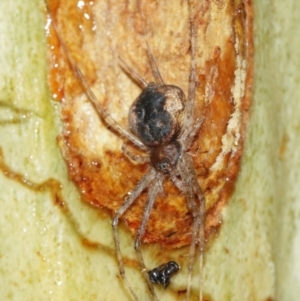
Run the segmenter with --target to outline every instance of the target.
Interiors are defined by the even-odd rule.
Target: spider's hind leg
[[[142,164],[145,163],[149,163],[150,161],[150,157],[146,155],[147,156],[138,155],[131,152],[128,148],[126,144],[127,143],[123,143],[121,148],[123,152],[128,158],[134,162]]]
[[[196,60],[196,30],[195,25],[192,19],[190,19],[190,50],[191,54],[190,69],[189,80],[188,93],[185,111],[185,118],[182,127],[182,133],[181,137],[183,141],[187,140],[185,144],[187,149],[189,148],[192,142],[192,139],[187,139],[190,133],[194,131],[195,125],[197,128],[198,121],[195,120],[194,111],[195,102],[196,88],[197,67]]]
[[[153,75],[155,79],[155,82],[160,85],[164,85],[164,83],[158,68],[156,62],[156,61],[153,54],[151,49],[148,43],[149,42],[146,42],[147,46],[147,52],[151,68]]]
[[[147,81],[141,76],[140,76],[138,72],[137,72],[132,68],[119,56],[119,58],[122,64],[122,68],[124,69],[125,73],[127,73],[138,85],[140,87],[143,89],[148,85]]]

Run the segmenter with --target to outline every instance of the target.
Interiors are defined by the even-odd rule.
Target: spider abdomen
[[[146,87],[132,105],[129,112],[129,125],[132,132],[147,146],[152,147],[175,140],[180,132],[184,109],[185,98],[183,92],[179,87],[171,85],[160,85],[152,83]]]

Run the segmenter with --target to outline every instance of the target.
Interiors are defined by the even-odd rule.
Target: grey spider
[[[119,220],[144,190],[148,189],[148,195],[141,222],[136,235],[134,245],[142,271],[154,300],[158,300],[152,283],[149,278],[140,247],[142,239],[145,233],[150,214],[157,197],[162,192],[163,182],[168,178],[185,194],[188,207],[193,217],[193,223],[191,231],[191,242],[189,255],[187,291],[187,300],[190,299],[192,276],[196,253],[196,244],[199,246],[200,269],[199,300],[202,300],[203,257],[205,242],[204,233],[205,211],[205,198],[198,181],[195,171],[193,160],[189,152],[195,137],[201,125],[202,120],[194,117],[194,108],[196,84],[196,62],[195,55],[196,47],[194,22],[190,19],[190,49],[191,57],[188,94],[186,98],[183,91],[178,86],[165,84],[161,76],[152,53],[147,43],[147,51],[155,82],[148,83],[121,59],[122,64],[131,77],[141,86],[142,91],[131,106],[128,117],[130,131],[125,129],[113,119],[98,101],[82,73],[74,62],[65,45],[54,22],[52,22],[74,72],[80,79],[87,95],[101,119],[114,131],[119,133],[122,139],[129,141],[142,151],[146,152],[147,156],[138,156],[131,153],[123,143],[122,150],[130,159],[139,163],[149,162],[148,171],[137,184],[133,190],[127,193],[123,204],[115,213],[112,220],[113,234],[120,274],[135,300],[139,299],[126,276],[120,248],[118,229]],[[48,12],[52,20],[51,13],[47,5]]]

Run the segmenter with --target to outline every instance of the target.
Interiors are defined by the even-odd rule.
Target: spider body
[[[152,165],[156,170],[165,174],[170,174],[177,164],[178,161],[181,156],[182,152],[182,148],[181,144],[177,141],[175,139],[175,141],[160,145],[152,149],[150,153],[150,160]]]
[[[140,95],[131,106],[129,113],[129,123],[131,131],[149,148],[151,165],[158,171],[165,174],[170,173],[177,163],[181,155],[182,149],[181,145],[177,140],[181,131],[184,112],[185,97],[183,92],[179,87],[172,85],[160,85],[151,83],[145,87]]]
[[[190,246],[188,268],[187,293],[187,300],[190,300],[193,267],[195,262],[197,244],[200,250],[198,255],[200,272],[199,293],[199,300],[202,301],[202,274],[204,247],[205,198],[198,181],[192,157],[188,152],[202,123],[202,119],[194,117],[194,108],[196,84],[196,63],[195,54],[196,44],[194,23],[190,19],[190,65],[188,93],[186,98],[182,90],[178,86],[164,84],[153,55],[147,43],[147,51],[155,83],[148,83],[121,60],[128,74],[137,81],[142,88],[142,92],[131,105],[128,117],[129,131],[122,127],[102,106],[95,95],[85,77],[75,63],[57,29],[55,23],[53,23],[61,44],[74,72],[80,80],[86,94],[103,122],[120,135],[126,142],[130,142],[142,151],[146,152],[146,156],[140,156],[132,153],[123,145],[122,149],[127,157],[138,163],[149,163],[149,167],[147,172],[130,192],[125,195],[123,203],[115,212],[112,221],[113,233],[120,274],[135,300],[140,300],[126,276],[121,252],[118,228],[119,221],[144,191],[147,191],[147,197],[139,227],[136,232],[134,245],[142,272],[150,290],[153,300],[158,300],[152,282],[160,283],[167,288],[171,276],[178,270],[178,266],[171,263],[161,266],[155,272],[148,274],[140,246],[147,229],[147,225],[156,200],[163,190],[163,182],[169,178],[185,196],[188,208],[192,217],[192,227],[190,233]]]
[[[170,283],[171,279],[172,276],[179,271],[179,266],[176,262],[172,261],[169,262],[161,265],[149,271],[148,272],[150,280],[153,284],[159,284],[163,285],[164,288],[167,288]]]
[[[206,237],[210,237],[221,225],[222,211],[232,191],[237,174],[249,104],[251,72],[247,62],[252,50],[246,51],[252,44],[243,27],[248,25],[247,14],[241,8],[241,2],[227,3],[222,11],[211,2],[177,1],[173,10],[169,10],[168,1],[138,1],[135,11],[119,0],[86,2],[85,7],[76,7],[74,0],[56,0],[48,2],[57,30],[50,33],[49,84],[55,98],[62,101],[61,119],[63,124],[60,147],[68,167],[69,176],[82,193],[82,200],[98,208],[104,208],[113,214],[121,206],[128,187],[133,188],[145,174],[147,167],[145,163],[138,166],[125,158],[128,152],[125,145],[136,146],[139,156],[131,156],[136,162],[149,163],[157,170],[155,162],[168,152],[170,141],[174,150],[183,149],[175,157],[177,168],[183,153],[191,154],[196,174],[206,199]],[[158,198],[154,207],[142,242],[146,244],[157,243],[170,250],[190,245],[191,237],[188,230],[193,222],[184,194],[174,188],[173,181],[168,179],[164,184],[164,195]],[[131,233],[135,235],[139,225],[147,191],[143,194],[121,218]],[[155,54],[164,71],[164,83],[157,72],[151,77],[149,61],[145,60],[146,40],[155,50]],[[162,89],[172,83],[183,90],[186,97],[180,98],[178,102],[160,97]],[[189,35],[189,22],[196,24],[195,30],[199,47],[195,47],[194,63],[191,69],[191,31]],[[123,68],[119,54],[148,81],[138,80],[131,70]],[[161,113],[154,121],[154,112],[149,107],[154,99],[153,94],[159,97]],[[133,102],[137,103],[141,114],[146,110],[149,121],[139,118]],[[148,129],[157,129],[157,122],[162,124],[163,132],[151,134]],[[195,126],[200,118],[204,120],[198,133]],[[148,103],[139,99],[147,95],[152,99]],[[177,117],[170,114],[180,105]],[[106,2],[116,10],[112,16]],[[208,16],[217,12],[217,20]],[[66,62],[66,53],[73,62]],[[176,216],[176,223],[172,223],[172,215]],[[149,161],[143,159],[146,152]],[[177,174],[178,183],[183,183]],[[195,72],[196,60],[199,67]],[[104,181],[107,185],[98,185]],[[159,107],[155,102],[154,109]],[[95,49],[104,49],[99,52]]]
[[[143,89],[141,93],[130,108],[128,122],[133,136],[126,132],[128,139],[139,148],[147,152],[148,156],[144,157],[136,156],[127,150],[125,154],[131,159],[138,162],[150,162],[148,171],[131,192],[128,193],[122,206],[116,210],[112,223],[115,243],[119,265],[120,273],[136,301],[139,300],[126,277],[121,254],[118,230],[119,220],[145,189],[149,192],[141,221],[136,234],[134,246],[138,256],[142,271],[154,300],[158,300],[150,278],[140,248],[155,201],[163,189],[163,184],[166,179],[170,178],[177,188],[185,194],[188,208],[193,219],[191,238],[187,292],[187,300],[190,298],[191,279],[195,257],[197,242],[199,247],[200,271],[199,300],[202,300],[202,275],[204,244],[205,197],[198,182],[192,157],[188,152],[203,120],[194,116],[194,109],[196,82],[195,37],[194,24],[191,20],[190,28],[191,58],[188,97],[186,98],[181,88],[173,85],[165,85],[161,76],[150,48],[147,43],[147,51],[155,83],[148,83],[123,61],[124,66],[127,70]],[[155,281],[167,285],[174,268],[164,266]]]
[[[132,105],[129,112],[129,121],[130,129],[147,147],[153,147],[173,141],[177,138],[181,130],[181,125],[183,117],[185,99],[183,91],[179,87],[172,85],[160,85],[153,83],[151,83],[145,87],[140,95]]]
[[[178,1],[170,11],[168,1],[138,1],[135,9],[121,1],[111,1],[105,6],[106,1],[94,1],[100,6],[87,5],[78,8],[72,1],[56,1],[59,5],[51,4],[52,20],[60,42],[51,43],[55,60],[51,62],[51,85],[55,95],[61,95],[63,107],[62,111],[63,131],[60,145],[68,167],[69,175],[82,193],[82,199],[94,206],[108,209],[113,215],[112,222],[115,247],[120,273],[135,300],[140,300],[126,275],[119,235],[119,222],[123,221],[135,238],[134,246],[137,252],[139,267],[147,282],[154,300],[158,299],[149,278],[140,245],[157,243],[169,249],[176,249],[190,245],[187,265],[188,274],[186,299],[190,300],[192,274],[195,258],[199,259],[199,300],[202,300],[202,271],[205,245],[204,230],[207,238],[221,226],[222,211],[233,189],[242,152],[242,145],[249,101],[252,71],[251,59],[252,51],[251,31],[242,29],[251,23],[251,11],[240,9],[246,1],[228,2],[222,9],[213,2]],[[122,55],[146,77],[150,77],[148,64],[144,59],[146,38],[154,48],[158,60],[163,63],[167,83],[174,83],[182,87],[165,84],[159,72],[149,46],[146,49],[154,79],[146,81],[128,66],[122,67],[116,56]],[[138,91],[132,80],[142,89],[137,98]],[[149,256],[152,248],[144,249]],[[102,49],[97,54],[91,49]]]

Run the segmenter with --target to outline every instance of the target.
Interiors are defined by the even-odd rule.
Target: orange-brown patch
[[[152,78],[145,51],[146,39],[151,47],[165,83],[179,85],[187,95],[189,71],[189,19],[187,5],[181,1],[168,6],[167,1],[142,1],[138,7],[122,0],[85,2],[81,8],[70,0],[60,1],[49,1],[49,7],[60,34],[71,56],[83,73],[100,102],[123,127],[127,128],[127,116],[130,105],[139,94],[139,89],[125,74],[119,64],[118,55],[150,82]],[[252,77],[252,58],[253,54],[251,1],[215,1],[205,6],[198,2],[195,6],[195,23],[197,27],[197,83],[195,115],[205,117],[191,149],[199,182],[207,200],[206,229],[206,237],[215,232],[222,222],[222,211],[232,193],[236,179],[243,148],[244,135],[250,101]],[[70,177],[80,189],[83,200],[97,207],[106,208],[113,212],[122,205],[124,197],[137,183],[147,171],[147,164],[133,164],[121,151],[121,139],[100,120],[84,94],[82,85],[71,69],[55,32],[51,29],[48,36],[49,64],[49,85],[56,98],[62,101],[61,119],[63,123],[63,132],[59,141],[65,159],[67,163]],[[193,218],[187,208],[185,197],[170,181],[166,181],[163,194],[156,200],[143,241],[145,243],[159,243],[165,247],[176,248],[189,244],[191,239],[190,231]],[[147,194],[145,191],[124,215],[123,220],[130,231],[135,234],[140,223]]]

